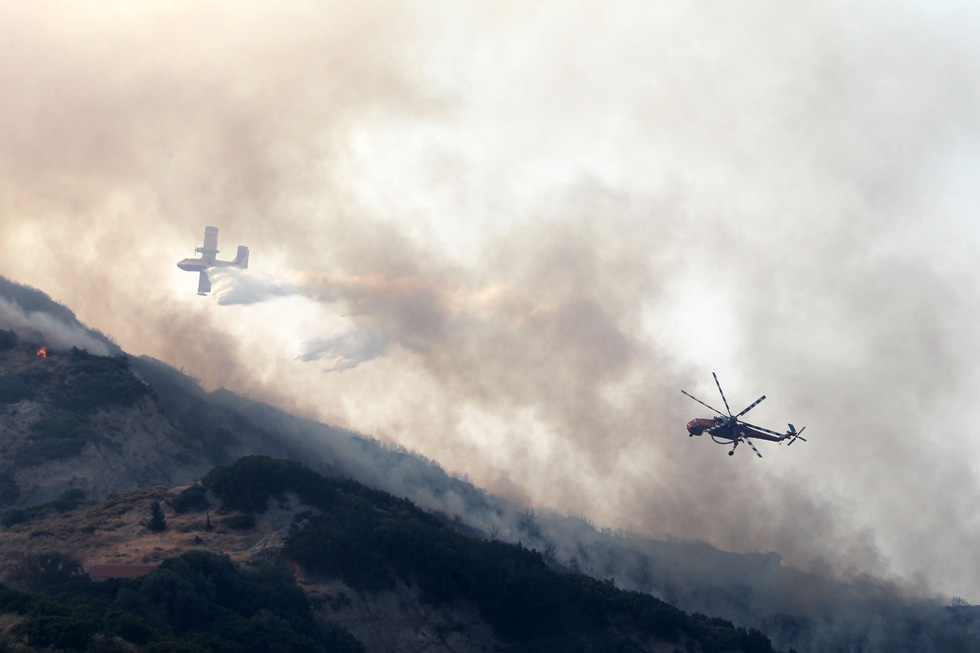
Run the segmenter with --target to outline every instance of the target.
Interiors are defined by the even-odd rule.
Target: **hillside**
[[[496,497],[408,451],[347,430],[302,419],[225,390],[205,393],[195,380],[157,360],[125,356],[110,340],[78,323],[71,312],[35,289],[0,282],[0,367],[0,519],[9,525],[10,551],[51,550],[60,540],[44,533],[71,533],[73,554],[88,563],[158,561],[196,547],[227,555],[238,562],[254,561],[252,554],[278,547],[298,509],[292,498],[278,518],[274,501],[252,531],[196,532],[201,515],[167,513],[168,528],[164,534],[151,534],[142,524],[154,499],[167,506],[177,494],[169,488],[204,478],[212,468],[255,453],[296,461],[321,474],[344,477],[411,502],[451,532],[498,545],[515,545],[561,577],[611,579],[616,587],[658,598],[690,614],[698,613],[765,633],[777,648],[801,651],[980,651],[980,620],[974,608],[903,596],[892,587],[869,578],[847,584],[785,567],[777,553],[744,554],[721,551],[707,544],[659,540],[610,531],[584,519],[521,505]],[[421,600],[419,586],[392,572],[392,586],[354,590],[333,571],[315,576],[300,570],[310,597],[330,601],[341,592],[351,600],[353,624],[375,615],[371,627],[350,630],[374,650],[390,650],[392,640],[441,642],[442,650],[480,650],[500,634],[475,636],[469,645],[451,624],[464,623],[468,632],[495,632],[468,602],[452,600],[435,605]],[[114,501],[136,502],[119,522],[116,532],[101,525],[98,510],[111,510]],[[51,525],[14,523],[26,513],[29,518],[56,519]],[[69,524],[86,510],[96,510],[89,522]],[[425,531],[432,549],[444,532]],[[75,506],[82,501],[107,501],[99,507]],[[389,564],[395,551],[374,552]],[[65,516],[55,515],[56,506],[72,507]],[[116,549],[104,544],[118,535]],[[36,355],[45,345],[47,357]]]
[[[201,475],[210,465],[201,458],[198,445],[173,428],[157,408],[148,388],[131,374],[125,357],[97,357],[76,348],[68,352],[53,351],[45,357],[38,356],[36,343],[18,344],[0,352],[0,413],[3,419],[0,423],[0,484],[9,489],[0,501],[14,505],[31,505],[52,500],[67,488],[76,488],[93,497],[154,483],[188,481]]]
[[[8,514],[0,540],[0,575],[27,595],[0,592],[0,611],[7,613],[8,640],[50,644],[44,624],[56,617],[73,620],[79,632],[79,651],[110,640],[116,645],[185,646],[180,650],[205,650],[203,643],[234,618],[225,614],[195,621],[172,604],[172,594],[158,591],[164,569],[180,575],[185,566],[193,567],[185,601],[226,600],[205,585],[219,586],[230,573],[254,579],[272,575],[288,590],[290,573],[297,577],[318,628],[353,651],[358,641],[369,651],[412,650],[474,651],[599,650],[646,651],[772,651],[767,637],[718,619],[688,615],[648,595],[616,589],[611,583],[549,569],[541,555],[522,546],[470,537],[407,501],[345,479],[323,477],[292,462],[250,456],[206,474],[202,485],[180,488],[154,487],[113,495],[96,505],[77,498]],[[143,579],[111,581],[118,587],[96,588],[83,572],[104,565],[159,565]],[[278,650],[315,650],[303,637],[320,640],[294,626],[289,637],[297,643]],[[304,623],[304,603],[277,615],[289,623]],[[166,505],[161,530],[149,528],[154,503]],[[251,624],[260,612],[243,608],[237,612]],[[224,560],[236,563],[243,571],[234,573]],[[126,596],[136,593],[144,599],[135,603]]]

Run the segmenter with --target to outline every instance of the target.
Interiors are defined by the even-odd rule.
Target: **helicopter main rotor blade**
[[[697,398],[683,390],[681,390],[682,393],[696,401],[706,407],[724,417],[725,415],[715,408],[709,405]]]
[[[753,408],[766,399],[765,394],[758,399],[734,417],[740,417],[748,412]]]
[[[729,417],[731,416],[731,412],[726,398],[721,388],[720,383],[717,378],[716,374],[713,372],[713,376],[720,393],[723,399]]]
[[[749,445],[759,458],[763,458],[761,454],[757,449],[752,442],[746,435],[744,431],[740,431],[741,440],[745,442]]]
[[[785,433],[779,433],[756,425],[741,421],[740,423],[753,429],[757,430],[773,435],[777,436],[782,437],[786,435]]]

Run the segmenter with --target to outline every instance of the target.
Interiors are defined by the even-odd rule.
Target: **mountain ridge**
[[[596,650],[772,652],[769,640],[757,631],[740,629],[725,621],[685,613],[645,594],[616,589],[611,583],[549,570],[540,554],[518,545],[478,539],[458,532],[452,522],[430,515],[407,501],[348,480],[321,476],[294,462],[253,455],[210,471],[200,484],[179,488],[157,486],[115,494],[96,504],[76,494],[34,509],[7,512],[0,535],[0,573],[27,591],[53,592],[69,605],[93,593],[80,574],[66,574],[71,569],[134,568],[147,579],[134,579],[127,590],[145,593],[160,581],[151,565],[171,569],[173,561],[210,555],[211,567],[225,559],[262,576],[271,565],[296,578],[320,623],[349,632],[370,651],[411,650],[470,651]],[[133,643],[124,631],[115,630],[95,608],[87,607],[76,618],[89,623],[89,631]],[[24,618],[14,624],[24,630],[59,610],[41,605],[28,612],[14,603],[9,607]],[[201,629],[159,622],[153,639],[198,637]],[[126,604],[121,593],[110,601],[115,609],[152,623],[153,609]],[[61,569],[40,574],[31,570],[57,559]],[[163,513],[160,527],[153,527],[152,513]]]
[[[412,501],[473,536],[516,543],[536,549],[551,568],[615,581],[617,586],[657,596],[687,611],[714,615],[769,634],[777,646],[801,651],[852,650],[862,641],[873,650],[980,650],[980,623],[931,600],[909,600],[885,584],[836,582],[783,566],[777,553],[749,554],[720,551],[708,544],[659,540],[602,529],[585,519],[532,508],[491,495],[461,478],[446,473],[437,463],[354,432],[307,420],[222,389],[206,393],[194,379],[158,360],[126,356],[111,340],[87,328],[40,291],[7,282],[0,291],[11,293],[0,307],[0,329],[11,328],[20,340],[0,354],[0,502],[17,509],[55,499],[65,490],[80,490],[97,499],[124,485],[180,485],[201,477],[211,468],[253,453],[302,461],[319,473],[344,476]],[[73,454],[22,466],[25,448],[37,443],[37,424],[60,413],[74,414],[81,423],[47,422],[48,434]],[[936,648],[933,630],[950,629],[961,648]],[[49,333],[61,334],[63,346],[27,339]],[[109,355],[96,355],[76,345],[97,342]],[[882,619],[906,625],[881,634]],[[48,344],[49,358],[37,357],[36,349]],[[33,326],[24,322],[43,314],[49,316]],[[138,424],[156,424],[159,430],[139,429]],[[58,391],[61,375],[72,382]],[[144,392],[129,383],[138,378]],[[916,630],[909,623],[926,624]],[[146,456],[156,456],[156,467]]]

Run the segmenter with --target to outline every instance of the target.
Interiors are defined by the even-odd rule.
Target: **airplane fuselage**
[[[209,261],[203,258],[186,258],[177,263],[177,267],[185,271],[199,272],[214,266],[214,261]]]
[[[230,261],[217,260],[216,256],[218,252],[217,246],[218,228],[209,225],[205,230],[204,245],[194,250],[202,256],[195,258],[186,258],[176,263],[179,269],[186,271],[199,272],[198,294],[203,295],[210,291],[211,284],[207,274],[207,270],[214,267],[234,267],[246,269],[248,265],[249,252],[247,247],[239,245],[236,257]]]

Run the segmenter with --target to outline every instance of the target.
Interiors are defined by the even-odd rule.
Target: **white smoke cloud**
[[[52,349],[66,350],[76,347],[94,354],[106,356],[110,354],[109,348],[103,343],[89,335],[83,328],[65,323],[48,313],[39,311],[27,311],[17,304],[0,297],[0,329],[10,330],[17,334],[19,338],[33,342],[37,342]]]
[[[45,1],[0,9],[1,171],[6,187],[0,210],[0,274],[44,289],[134,353],[156,356],[218,385],[334,420],[420,451],[484,485],[646,534],[668,533],[736,549],[775,548],[787,562],[844,572],[892,574],[969,598],[980,582],[972,507],[978,499],[974,358],[978,350],[975,271],[980,203],[972,171],[980,158],[979,13],[964,4],[781,2],[759,0],[747,3],[330,3],[211,3],[206,11],[179,2],[93,13]],[[807,425],[808,444],[762,448],[763,461],[684,437],[683,424],[700,410],[679,389],[713,401],[712,369],[718,372],[734,404],[770,395],[752,414],[761,426]],[[215,303],[193,295],[194,280],[173,266],[207,223],[253,251],[250,271],[214,270]],[[276,302],[301,299],[317,306],[291,331]],[[344,317],[344,325],[317,322],[327,311]],[[287,331],[292,350],[267,335]]]
[[[283,275],[293,281],[269,273],[231,268],[216,268],[209,271],[213,295],[219,305],[227,306],[236,305],[247,306],[298,295],[310,301],[333,307],[354,324],[341,332],[310,334],[302,344],[302,349],[296,359],[303,362],[318,361],[325,372],[344,371],[383,355],[394,346],[417,350],[427,349],[434,343],[445,322],[456,319],[455,311],[445,304],[442,297],[448,293],[436,288],[436,283],[415,276],[401,277],[386,275],[362,276],[318,273],[310,271],[294,272]]]

